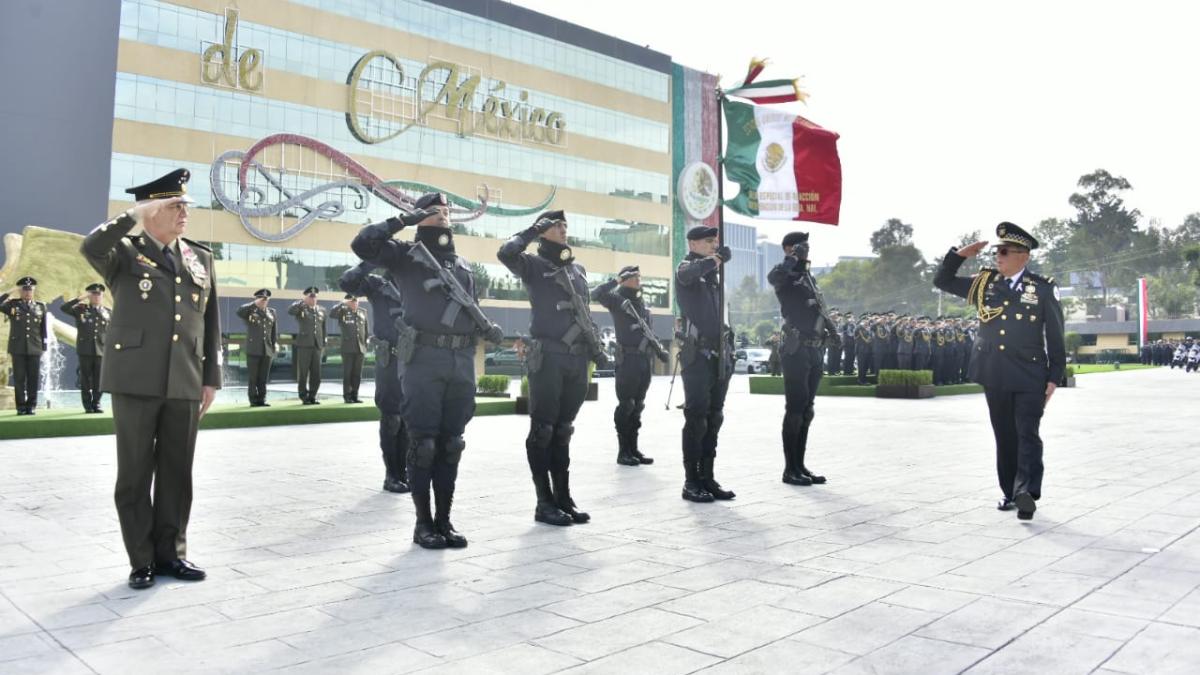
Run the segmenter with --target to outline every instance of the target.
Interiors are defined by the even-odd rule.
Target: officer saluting
[[[327,337],[326,332],[326,310],[316,303],[319,289],[314,286],[304,290],[302,299],[294,302],[287,312],[296,319],[299,330],[293,342],[293,361],[295,366],[299,397],[304,405],[316,405],[320,403],[317,396],[321,381],[321,364]]]
[[[653,372],[652,358],[657,357],[664,362],[669,361],[669,355],[650,331],[652,315],[643,302],[640,283],[640,269],[636,266],[626,266],[620,270],[617,278],[603,283],[592,292],[592,299],[610,311],[616,334],[615,388],[618,401],[614,416],[619,448],[617,462],[622,465],[635,466],[653,463],[653,459],[642,454],[638,447],[638,437],[645,398]]]
[[[718,283],[718,268],[733,257],[728,246],[718,246],[718,228],[700,225],[691,228],[687,234],[689,252],[677,268],[675,276],[676,294],[683,320],[679,334],[681,371],[685,395],[684,411],[685,417],[682,439],[685,480],[681,495],[683,499],[698,502],[733,499],[736,493],[722,488],[714,477],[714,466],[719,432],[724,420],[723,407],[734,365],[732,356],[733,334],[724,323]]]
[[[205,572],[186,560],[186,533],[192,498],[192,465],[199,421],[210,406],[221,383],[221,338],[212,252],[207,247],[182,237],[188,222],[186,187],[190,172],[180,168],[152,182],[127,190],[137,202],[133,208],[94,229],[84,240],[80,250],[92,266],[105,278],[113,295],[112,319],[101,374],[101,388],[111,394],[117,449],[116,507],[131,568],[129,586],[142,589],[153,585],[156,572],[191,581],[205,579]],[[140,235],[128,234],[138,223],[143,227]]]
[[[101,413],[100,403],[101,399],[100,376],[106,334],[111,316],[110,310],[102,305],[101,299],[105,288],[103,284],[93,283],[86,287],[86,295],[64,302],[62,306],[63,312],[74,317],[77,331],[76,350],[79,363],[78,370],[82,403],[86,413]]]
[[[976,255],[988,242],[977,242],[961,249],[952,248],[945,258],[934,282],[939,289],[965,298],[977,309],[980,325],[972,350],[969,373],[972,380],[984,386],[997,448],[997,473],[1004,498],[998,506],[1002,511],[1017,507],[1020,520],[1031,519],[1041,494],[1043,445],[1038,431],[1044,409],[1064,375],[1065,359],[1063,316],[1054,280],[1025,269],[1031,252],[1039,243],[1028,233],[1012,223],[1002,222],[995,228],[999,241],[996,247],[997,268],[984,268],[972,278],[954,276],[965,260]]]
[[[402,415],[403,393],[401,389],[402,365],[398,362],[396,351],[398,340],[397,319],[402,321],[403,301],[399,289],[388,279],[371,273],[375,266],[365,262],[344,272],[339,279],[339,287],[347,293],[367,297],[372,311],[375,360],[375,404],[380,412],[380,444],[385,470],[384,490],[396,493],[409,493],[407,473],[407,455],[410,446],[408,430]]]
[[[567,242],[567,221],[564,212],[557,210],[542,213],[533,225],[509,239],[498,251],[498,259],[522,280],[528,292],[531,308],[530,336],[526,353],[530,398],[530,430],[526,440],[527,459],[535,488],[537,500],[534,517],[536,521],[561,526],[588,522],[591,516],[578,510],[571,496],[569,483],[570,443],[574,431],[573,422],[586,397],[589,359],[601,359],[598,336],[586,303],[589,296],[585,269],[576,263]],[[540,240],[536,256],[524,251],[535,239]]]
[[[483,316],[475,298],[474,277],[467,260],[457,255],[449,222],[449,202],[443,193],[429,193],[416,200],[415,211],[363,228],[352,242],[352,249],[362,260],[386,268],[403,298],[403,326],[398,338],[397,357],[403,367],[404,415],[412,440],[407,469],[417,517],[413,542],[425,548],[467,547],[467,539],[452,526],[450,515],[460,459],[466,445],[463,435],[475,409],[475,380],[474,359],[478,333],[483,333],[491,343],[502,339],[502,330]],[[418,225],[414,242],[393,241],[392,236],[409,225]],[[436,503],[436,518],[431,512],[429,499],[431,482]]]
[[[340,345],[343,373],[343,395],[345,403],[361,403],[358,397],[365,355],[367,350],[368,322],[366,310],[359,307],[358,297],[351,293],[347,293],[343,301],[331,310],[330,317],[339,323],[341,336]]]
[[[47,347],[48,331],[47,309],[45,303],[33,300],[37,282],[35,278],[27,276],[18,280],[17,287],[0,295],[0,310],[11,322],[7,349],[12,359],[13,380],[18,415],[34,415],[38,400],[38,390],[40,378],[40,359]],[[19,293],[18,299],[9,297],[15,290]]]
[[[275,310],[267,306],[272,292],[264,287],[254,293],[254,300],[239,307],[235,314],[245,322],[247,331],[246,344],[248,383],[248,395],[251,407],[270,407],[266,400],[267,385],[273,360],[278,348],[277,316]]]
[[[825,310],[823,300],[809,271],[808,233],[794,232],[785,236],[782,242],[785,258],[768,274],[768,280],[774,288],[785,320],[781,355],[786,401],[782,432],[785,466],[782,481],[787,484],[804,486],[826,483],[825,477],[813,473],[804,465],[809,430],[814,417],[814,400],[822,375],[821,347],[827,343],[837,349],[840,341],[835,325]]]

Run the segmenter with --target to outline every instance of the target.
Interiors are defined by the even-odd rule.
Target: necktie
[[[164,246],[162,250],[164,258],[167,264],[166,266],[173,275],[177,271],[174,258],[169,245],[168,246]]]

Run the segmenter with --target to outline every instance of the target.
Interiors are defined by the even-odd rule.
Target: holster
[[[526,340],[525,360],[527,369],[530,374],[536,373],[541,370],[544,360],[544,354],[542,342],[531,338]]]
[[[397,331],[397,340],[393,352],[395,357],[400,363],[407,364],[412,360],[417,343],[416,344],[417,331],[401,319],[397,318],[395,324]]]
[[[393,347],[392,343],[386,340],[379,338],[374,338],[373,346],[375,354],[376,368],[385,368],[389,366],[394,356]]]

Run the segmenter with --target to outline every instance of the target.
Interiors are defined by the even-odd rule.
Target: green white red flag
[[[837,148],[838,134],[795,114],[724,99],[722,103],[728,133],[723,163],[725,176],[740,185],[738,194],[724,203],[740,214],[758,218],[810,221],[838,225],[842,188],[841,166]]]

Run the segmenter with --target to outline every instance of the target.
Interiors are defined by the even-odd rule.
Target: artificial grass
[[[1075,375],[1087,374],[1099,372],[1119,372],[1124,371],[1157,368],[1162,366],[1156,366],[1137,363],[1121,363],[1119,369],[1114,368],[1114,364],[1070,364],[1075,370]]]
[[[875,397],[875,384],[858,385],[854,376],[829,376],[822,379],[817,391],[817,396]],[[750,394],[775,395],[784,395],[783,377],[778,376],[750,376]],[[935,396],[941,396],[982,393],[983,389],[980,385],[972,383],[937,386]],[[852,383],[840,383],[848,380]]]
[[[353,422],[379,420],[378,410],[371,403],[351,404],[328,401],[316,406],[304,406],[297,399],[272,402],[270,407],[251,408],[242,404],[215,405],[200,422],[200,429],[219,429],[287,425]],[[16,417],[15,411],[0,412],[0,439],[18,439],[96,435],[109,435],[113,433],[111,411],[100,414],[85,414],[79,408],[54,410],[39,410],[36,415]],[[511,399],[477,398],[476,416],[515,414],[515,401]]]

